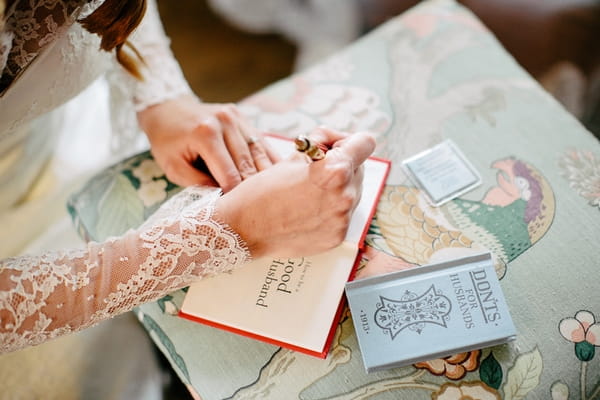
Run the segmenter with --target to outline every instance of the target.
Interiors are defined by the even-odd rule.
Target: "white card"
[[[439,206],[469,191],[481,183],[481,177],[452,141],[446,140],[437,145],[403,161],[402,165],[412,181],[424,192],[429,202],[434,206]]]

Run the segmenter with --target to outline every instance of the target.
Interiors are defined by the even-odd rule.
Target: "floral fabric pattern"
[[[467,373],[476,370],[479,366],[479,359],[481,355],[481,351],[477,350],[472,352],[461,353],[443,358],[422,362],[416,363],[413,365],[417,368],[424,368],[435,375],[443,375],[448,378],[454,380],[462,379]]]
[[[590,390],[588,387],[588,381],[592,375],[588,373],[588,369],[594,359],[596,347],[600,347],[600,322],[597,322],[594,314],[587,310],[580,310],[572,317],[566,317],[559,321],[558,328],[561,336],[568,341],[574,344],[574,353],[577,359],[581,362],[579,374],[579,386],[581,393],[581,399],[586,400],[591,400],[600,398],[600,381],[595,384]],[[570,394],[570,387],[560,380],[554,382],[551,388],[552,400],[566,400],[571,399]]]
[[[241,108],[258,128],[292,136],[324,123],[352,132],[366,128],[377,135],[376,155],[392,160],[392,169],[375,217],[371,225],[357,277],[370,276],[488,250],[492,252],[502,288],[518,332],[515,342],[429,360],[382,372],[364,373],[351,316],[346,309],[336,330],[328,359],[321,360],[248,340],[173,316],[186,293],[181,291],[139,308],[138,315],[192,393],[199,398],[264,399],[359,399],[548,400],[600,400],[600,359],[597,355],[598,339],[597,278],[600,219],[598,212],[598,142],[518,66],[473,14],[452,0],[425,1],[321,63],[273,85],[246,99]],[[73,200],[73,214],[82,233],[98,238],[126,228],[126,224],[106,220],[142,223],[158,195],[143,202],[138,191],[144,182],[162,179],[132,172],[148,156],[142,155],[96,177]],[[453,140],[482,176],[482,186],[439,208],[431,207],[403,172],[402,160],[445,139]],[[117,219],[116,201],[131,205],[131,212]],[[227,377],[216,377],[214,370],[228,370]],[[167,200],[176,189],[165,187]]]
[[[582,151],[572,150],[565,154],[558,164],[562,170],[562,175],[568,180],[571,187],[581,196],[587,200],[591,206],[596,207],[600,209],[600,159],[593,153],[589,151]]]
[[[432,394],[432,400],[489,400],[501,400],[499,394],[495,391],[478,382],[474,383],[466,382],[462,382],[457,385],[451,383],[447,383],[442,386],[439,392]]]
[[[583,361],[589,361],[593,359],[595,354],[595,347],[600,346],[600,322],[596,322],[594,314],[588,311],[579,311],[574,318],[565,318],[559,322],[559,330],[562,336],[569,341],[575,343],[575,351],[577,358]]]

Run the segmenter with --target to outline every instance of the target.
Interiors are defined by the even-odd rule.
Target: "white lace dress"
[[[0,260],[0,352],[9,352],[85,328],[129,310],[141,303],[154,300],[203,276],[224,272],[240,266],[249,258],[247,250],[236,234],[213,218],[213,205],[219,194],[215,192],[208,195],[199,188],[188,188],[174,198],[140,228],[102,243],[91,243],[79,250],[50,251],[37,255],[24,255]],[[24,207],[14,205],[27,194],[52,155],[60,130],[48,123],[64,110],[63,104],[102,76],[110,82],[111,128],[120,131],[122,139],[134,131],[134,111],[191,91],[169,49],[169,43],[162,29],[154,2],[150,0],[144,20],[131,39],[148,66],[145,82],[137,82],[118,66],[113,54],[99,51],[99,38],[85,31],[75,21],[98,7],[102,1],[62,0],[18,0],[6,11],[0,31],[0,211],[9,214]],[[28,349],[0,357],[0,372],[4,383],[11,385],[8,360],[35,358],[35,353]],[[94,398],[93,391],[85,393],[43,394],[48,398]],[[73,377],[84,373],[78,369],[84,364],[98,375],[103,374],[82,361],[69,360]],[[93,349],[95,341],[76,336],[68,345],[86,343],[84,352]],[[13,377],[14,387],[32,384],[27,377]],[[101,107],[101,100],[88,97],[85,108]],[[81,378],[72,385],[79,391],[85,386]],[[131,390],[121,390],[125,398],[131,398]],[[61,355],[51,347],[45,354]],[[111,384],[104,381],[103,396]],[[10,254],[10,249],[1,249],[0,255]]]

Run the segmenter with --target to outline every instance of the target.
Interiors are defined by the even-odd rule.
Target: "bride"
[[[323,161],[311,163],[298,156],[280,162],[256,131],[232,105],[202,103],[190,89],[169,48],[154,1],[134,0],[0,0],[0,224],[19,228],[2,231],[0,254],[0,351],[0,378],[7,394],[34,397],[89,398],[160,397],[160,389],[152,391],[139,382],[156,382],[156,368],[148,373],[147,340],[142,334],[111,336],[124,331],[103,324],[75,335],[62,336],[87,328],[205,277],[241,267],[250,257],[311,254],[335,246],[342,240],[352,211],[358,200],[362,177],[361,164],[374,148],[374,139],[368,134],[349,135],[323,128],[311,133],[312,138],[332,147]],[[77,96],[101,78],[109,84],[110,128],[118,137],[114,158],[132,151],[138,128],[145,132],[154,157],[172,182],[188,187],[139,228],[101,243],[88,243],[76,249],[45,251],[38,254],[21,254],[34,226],[41,230],[52,221],[45,215],[68,186],[52,183],[54,196],[39,187],[57,151],[60,135],[71,130],[74,125],[62,123],[67,100],[78,98],[80,111],[102,109],[102,102],[94,96]],[[200,156],[207,164],[210,174],[196,170],[192,165]],[[44,385],[50,375],[61,377],[61,395],[55,385]],[[208,186],[221,187],[223,194],[218,189],[205,196]],[[60,336],[64,337],[37,347],[29,347]],[[118,363],[106,355],[119,354]],[[90,155],[95,151],[95,143],[89,143]],[[20,242],[11,241],[12,237],[25,238]]]

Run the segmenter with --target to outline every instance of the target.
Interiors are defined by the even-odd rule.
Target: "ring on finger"
[[[252,145],[258,142],[260,140],[255,136],[249,136],[246,141],[248,145]]]

